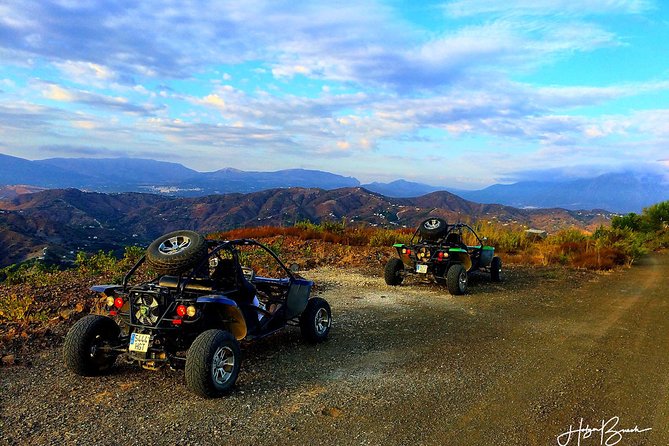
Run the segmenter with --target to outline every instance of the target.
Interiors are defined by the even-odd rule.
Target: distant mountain
[[[92,174],[104,178],[103,184],[111,183],[118,184],[134,185],[180,182],[201,175],[197,171],[187,168],[181,164],[138,158],[110,158],[106,159],[90,158],[53,158],[33,162],[38,165],[49,166],[54,166],[65,171],[73,172],[80,175],[90,176]]]
[[[47,188],[82,187],[87,183],[95,182],[95,178],[89,175],[84,175],[57,167],[43,164],[8,155],[0,154],[0,186],[11,185],[27,185],[38,186]]]
[[[268,190],[246,194],[213,195],[195,198],[177,198],[137,193],[119,193],[109,194],[79,191],[75,189],[53,190],[21,195],[11,200],[0,201],[0,267],[23,260],[46,247],[58,252],[110,250],[133,244],[145,245],[161,234],[178,229],[191,229],[207,233],[245,226],[276,225],[292,225],[297,221],[308,219],[315,222],[341,219],[388,227],[413,227],[429,216],[440,216],[452,222],[484,219],[504,223],[526,225],[551,231],[568,226],[593,228],[609,219],[610,215],[604,212],[568,211],[561,209],[522,210],[506,206],[473,203],[447,192],[436,192],[416,198],[389,198],[359,187],[328,190],[309,188],[288,188]]]
[[[0,154],[0,189],[4,186],[27,185],[44,188],[72,188],[102,192],[145,192],[178,197],[199,197],[212,194],[247,193],[278,188],[301,187],[331,190],[341,188],[361,186],[357,179],[317,170],[292,169],[269,172],[249,171],[227,168],[211,172],[198,172],[179,164],[148,159],[126,158],[95,159],[91,158],[56,158],[33,161]],[[465,199],[480,203],[495,203],[521,208],[604,209],[620,213],[637,212],[652,204],[669,199],[669,185],[662,175],[650,172],[642,173],[638,172],[613,173],[591,178],[563,181],[524,181],[507,185],[497,184],[478,191],[449,189]],[[444,188],[400,179],[389,183],[372,182],[361,187],[388,197],[401,198],[419,197]],[[14,194],[26,193],[27,188],[14,189]]]
[[[400,179],[388,183],[374,182],[367,184],[363,184],[361,187],[374,192],[390,197],[401,198],[416,197],[440,190],[444,190],[444,188]]]
[[[290,169],[271,172],[245,171],[228,168],[213,172],[202,173],[178,185],[184,189],[201,190],[210,193],[252,192],[276,188],[297,187],[314,187],[324,189],[334,189],[344,187],[354,187],[360,184],[358,180],[352,177],[347,177],[323,171],[300,169]]]
[[[200,172],[187,168],[181,164],[138,158],[55,158],[33,161],[0,154],[0,186],[21,184],[49,188],[74,188],[104,192],[148,192],[174,196],[201,196],[205,195],[236,192],[245,193],[281,187],[312,187],[326,189],[359,186],[359,181],[354,178],[316,170],[296,169],[281,170],[272,172],[250,172],[229,168],[211,172]]]
[[[607,174],[592,178],[558,182],[542,181],[520,182],[508,185],[494,185],[478,191],[460,191],[460,195],[469,200],[486,203],[498,203],[516,207],[536,207],[540,208],[557,207],[574,210],[599,208],[621,213],[634,212],[640,213],[644,207],[669,199],[669,185],[662,175],[650,173],[625,172]]]

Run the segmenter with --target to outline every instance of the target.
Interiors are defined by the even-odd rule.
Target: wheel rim
[[[467,283],[467,275],[466,271],[463,270],[460,274],[459,277],[459,287],[461,291],[464,291],[466,287]]]
[[[315,325],[315,330],[318,335],[322,335],[326,332],[330,325],[330,318],[326,309],[321,307],[317,312],[314,319]]]
[[[99,359],[100,355],[100,353],[99,348],[105,344],[104,340],[101,335],[96,335],[93,340],[90,346],[89,353],[90,357],[94,360],[95,360]]]
[[[232,376],[235,363],[235,356],[233,351],[230,347],[224,346],[217,349],[213,357],[212,364],[212,376],[215,383],[219,385],[223,385],[227,383]]]
[[[164,241],[160,244],[158,249],[162,254],[169,255],[173,255],[183,251],[191,245],[191,239],[186,236],[174,236]]]
[[[434,230],[440,227],[441,226],[441,222],[439,220],[435,219],[431,219],[424,222],[424,228],[428,230]]]
[[[106,369],[110,366],[113,361],[114,356],[104,352],[105,351],[100,349],[104,347],[110,345],[110,340],[104,336],[99,334],[94,337],[88,351],[91,362],[99,367],[99,370],[102,371]]]

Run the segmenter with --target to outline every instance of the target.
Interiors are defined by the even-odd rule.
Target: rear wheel
[[[492,259],[490,267],[491,279],[494,282],[502,282],[502,263],[501,258],[496,256]]]
[[[403,277],[401,273],[404,269],[404,265],[401,259],[397,258],[391,258],[386,264],[384,272],[384,278],[387,285],[395,286],[401,284],[403,280]]]
[[[329,304],[324,299],[315,297],[309,300],[305,309],[300,317],[300,327],[302,335],[307,342],[316,343],[323,342],[327,337],[329,333],[332,321],[331,310]]]
[[[450,294],[455,295],[461,295],[465,293],[467,289],[468,279],[467,271],[462,264],[454,264],[448,269],[447,276],[447,286]]]
[[[187,352],[185,370],[186,385],[191,391],[205,398],[220,397],[229,391],[235,384],[241,364],[241,352],[238,341],[231,333],[222,330],[212,329],[201,333],[195,340]]]
[[[100,375],[108,371],[113,365],[117,357],[117,353],[105,351],[105,347],[117,346],[120,330],[117,324],[110,318],[98,315],[88,315],[81,319],[70,329],[65,338],[63,346],[63,354],[66,367],[77,375],[88,376]]]

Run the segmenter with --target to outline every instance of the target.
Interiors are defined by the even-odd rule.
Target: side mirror
[[[294,273],[297,273],[300,269],[300,268],[299,264],[295,263],[291,263],[289,266],[289,270]]]

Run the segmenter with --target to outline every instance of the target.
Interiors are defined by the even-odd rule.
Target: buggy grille
[[[137,292],[131,294],[131,316],[134,323],[147,326],[155,326],[161,318],[164,311],[164,304],[162,296],[154,292]]]

